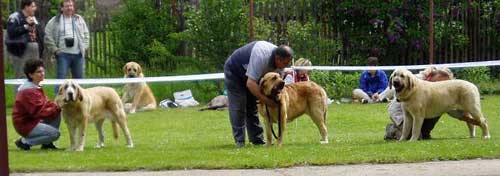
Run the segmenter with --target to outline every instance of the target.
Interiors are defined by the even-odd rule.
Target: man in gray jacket
[[[57,60],[57,79],[64,79],[69,69],[71,69],[72,78],[84,78],[84,60],[85,52],[89,44],[89,31],[83,17],[75,13],[74,2],[73,0],[63,0],[61,3],[61,11],[62,13],[50,19],[45,28],[45,38],[44,42],[49,52],[55,55]],[[56,94],[58,90],[58,85],[56,88]]]
[[[282,72],[285,67],[289,66],[292,59],[293,52],[291,48],[285,45],[277,46],[271,43],[264,41],[254,41],[234,51],[227,60],[224,66],[225,84],[228,91],[229,109],[229,114],[234,140],[237,147],[244,147],[245,143],[245,130],[247,131],[248,137],[250,142],[255,145],[261,145],[265,143],[263,140],[263,130],[260,124],[257,113],[257,99],[262,103],[274,107],[278,105],[274,101],[262,94],[258,82],[267,72]]]

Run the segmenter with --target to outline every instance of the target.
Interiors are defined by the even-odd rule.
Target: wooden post
[[[429,11],[430,15],[429,16],[430,20],[429,25],[429,64],[433,64],[434,62],[434,30],[433,26],[434,22],[434,7],[433,0],[430,0],[429,3]]]
[[[253,41],[254,39],[254,33],[253,20],[254,12],[254,8],[253,4],[254,6],[253,0],[249,0],[249,37],[250,41]]]
[[[6,114],[5,99],[5,91],[4,70],[3,72],[4,64],[4,53],[3,42],[4,44],[3,37],[4,35],[3,30],[3,26],[4,22],[2,18],[2,15],[0,15],[0,68],[2,68],[0,72],[0,128],[0,175],[4,176],[5,175],[9,175],[8,153],[7,136]],[[0,8],[0,14],[2,14],[2,8]]]

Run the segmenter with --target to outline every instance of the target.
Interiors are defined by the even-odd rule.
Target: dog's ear
[[[79,101],[83,101],[84,98],[82,94],[81,88],[78,88],[77,91],[77,95],[78,93],[77,97]]]
[[[140,73],[137,75],[142,75],[143,71],[142,73],[142,68],[138,63],[137,66],[137,73]]]
[[[410,71],[406,71],[405,73],[406,79],[408,82],[408,89],[410,90],[414,88],[416,84],[417,79]]]
[[[77,95],[77,100],[82,101],[83,101],[84,98],[82,92],[83,89],[80,85],[76,84],[75,84]]]
[[[63,96],[64,94],[64,90],[65,84],[63,84],[59,86],[58,92],[56,96]]]
[[[123,72],[125,76],[125,78],[128,73],[127,72],[128,63],[124,65],[123,68]]]
[[[262,88],[265,82],[265,79],[261,79],[259,82],[259,87],[261,87]]]

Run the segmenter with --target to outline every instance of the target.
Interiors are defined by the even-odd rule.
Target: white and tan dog
[[[137,111],[153,110],[156,109],[156,100],[149,86],[144,82],[139,83],[129,83],[125,84],[124,88],[124,92],[122,97],[122,101],[125,105],[126,112],[133,113]],[[129,62],[123,66],[124,78],[143,78],[144,76],[142,71],[142,67],[136,62]],[[131,99],[133,101],[130,103],[126,103]]]
[[[67,80],[59,87],[59,93],[56,98],[56,102],[62,109],[63,117],[68,128],[70,139],[70,146],[69,150],[83,151],[84,147],[88,123],[94,122],[99,136],[96,148],[100,148],[104,147],[103,125],[105,118],[109,118],[112,123],[114,138],[118,138],[118,126],[122,129],[127,143],[127,147],[133,147],[132,137],[131,136],[128,128],[126,115],[124,111],[123,105],[117,93],[114,89],[107,87],[97,87],[86,89],[84,89],[75,82],[71,80]]]
[[[299,82],[291,84],[285,86],[285,83],[278,73],[271,72],[264,75],[259,84],[263,94],[278,102],[280,109],[278,107],[266,107],[266,105],[261,103],[257,105],[260,114],[263,119],[266,133],[266,145],[272,145],[272,123],[280,123],[279,133],[276,140],[277,146],[281,146],[287,122],[291,122],[298,117],[304,114],[309,115],[318,128],[321,136],[320,143],[324,144],[328,143],[328,135],[326,123],[327,114],[327,97],[326,93],[322,87],[313,82]],[[278,112],[280,110],[280,115],[278,118]]]
[[[399,68],[390,75],[389,86],[394,86],[397,100],[401,102],[405,116],[402,133],[400,140],[406,140],[411,132],[411,141],[417,141],[420,135],[423,122],[425,118],[430,118],[442,115],[444,113],[454,110],[460,110],[469,114],[473,118],[468,120],[477,124],[482,128],[484,138],[489,139],[490,135],[487,122],[482,113],[480,103],[480,95],[477,87],[472,83],[462,80],[451,80],[435,82],[424,81],[419,79],[408,70]],[[470,135],[474,135],[472,123],[469,123]]]

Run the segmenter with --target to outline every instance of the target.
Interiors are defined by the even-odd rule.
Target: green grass
[[[266,168],[287,167],[301,165],[318,165],[368,163],[392,163],[481,158],[499,158],[500,154],[500,124],[498,107],[500,107],[500,96],[486,96],[482,103],[484,113],[488,119],[491,130],[492,139],[486,140],[479,138],[469,139],[466,124],[446,116],[440,120],[432,134],[433,140],[413,142],[383,141],[385,125],[390,122],[384,104],[365,105],[353,104],[331,105],[328,114],[328,124],[330,143],[325,145],[319,144],[319,132],[307,115],[288,124],[284,144],[281,148],[273,147],[269,148],[249,145],[241,149],[234,148],[227,111],[209,111],[199,112],[194,108],[159,110],[128,115],[129,125],[135,145],[133,149],[126,148],[123,135],[116,141],[112,141],[110,124],[106,122],[105,127],[106,147],[102,149],[93,149],[97,137],[95,127],[90,124],[84,152],[52,151],[43,151],[36,147],[29,151],[21,151],[15,147],[13,141],[19,137],[12,128],[9,108],[8,126],[9,154],[10,169],[15,172],[54,171],[97,171],[188,169],[199,168],[209,169],[228,168]],[[62,136],[56,144],[67,149],[69,139],[66,125],[61,123]],[[477,134],[482,134],[479,128]]]

